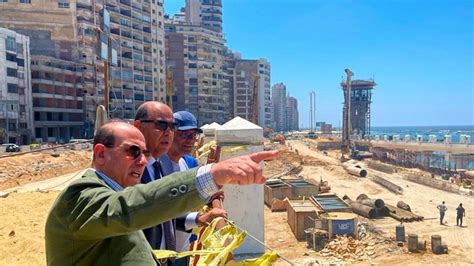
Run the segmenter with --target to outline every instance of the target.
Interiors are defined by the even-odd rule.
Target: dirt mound
[[[0,158],[0,190],[4,190],[9,188],[58,176],[74,172],[90,166],[93,151],[89,150],[74,151],[68,150],[54,152],[53,151],[38,153],[32,153],[10,157]]]

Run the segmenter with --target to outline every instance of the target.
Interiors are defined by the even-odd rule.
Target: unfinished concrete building
[[[370,106],[371,102],[372,90],[377,84],[372,80],[352,80],[351,83],[350,106],[350,129],[351,135],[357,135],[362,137],[366,137],[370,135]],[[347,117],[348,108],[346,107],[349,100],[348,93],[348,87],[345,82],[341,82],[341,86],[343,90],[345,102],[344,101],[343,116],[343,124],[346,120],[345,117]]]
[[[72,138],[82,138],[82,130],[84,123],[84,107],[82,65],[71,61],[64,60],[43,56],[35,56],[31,61],[31,70],[33,105],[35,134],[37,142],[65,142]]]
[[[195,114],[200,124],[209,124],[214,122],[223,123],[230,118],[229,103],[229,96],[230,90],[228,81],[225,77],[225,68],[227,49],[225,46],[225,41],[219,33],[199,25],[194,25],[180,20],[168,19],[165,26],[166,36],[166,62],[168,67],[167,71],[172,71],[172,75],[168,75],[170,87],[173,110],[187,110]]]
[[[14,143],[22,145],[29,144],[33,135],[33,122],[31,106],[31,90],[30,67],[30,54],[29,49],[30,41],[28,37],[11,30],[0,28],[0,143]]]

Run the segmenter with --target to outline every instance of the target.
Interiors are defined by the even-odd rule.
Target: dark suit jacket
[[[151,248],[144,236],[142,230],[181,215],[204,204],[195,186],[196,170],[176,173],[160,180],[144,185],[139,184],[117,192],[110,188],[104,181],[99,178],[93,169],[88,169],[81,178],[75,181],[62,191],[53,205],[47,218],[45,231],[46,257],[48,265],[156,265]],[[183,185],[187,185],[187,191],[177,189]]]
[[[162,233],[163,235],[162,228],[162,224],[143,230],[146,238],[153,249],[160,249],[161,247]],[[178,217],[172,220],[175,230],[186,232],[191,232],[185,229],[186,216],[190,213],[186,213],[186,214]],[[162,171],[163,176],[167,176],[173,173],[170,169],[170,165],[167,165],[167,162],[163,162],[163,160],[160,160],[160,164]],[[141,183],[146,184],[153,181],[147,168],[145,168],[144,172],[141,179]]]

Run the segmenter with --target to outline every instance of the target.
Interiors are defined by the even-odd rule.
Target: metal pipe
[[[401,209],[408,211],[412,212],[411,211],[411,209],[409,205],[402,201],[398,201],[396,206]]]
[[[366,177],[367,175],[367,171],[365,169],[352,166],[345,166],[344,169],[349,173],[356,176],[362,177]]]
[[[388,208],[387,207],[383,207],[381,208],[375,208],[376,214],[378,217],[382,217],[389,216],[390,212]]]
[[[361,201],[365,199],[366,199],[370,198],[365,194],[360,194],[356,199],[357,201]]]
[[[375,209],[368,206],[362,204],[358,202],[350,200],[346,195],[343,199],[350,205],[354,213],[355,213],[364,217],[369,218],[375,218],[376,216],[376,211]]]
[[[372,207],[379,208],[383,208],[385,205],[384,201],[381,199],[372,199],[366,198],[368,199],[361,200],[360,202],[365,205]]]

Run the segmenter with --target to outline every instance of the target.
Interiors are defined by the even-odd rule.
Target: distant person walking
[[[444,224],[443,221],[445,214],[445,213],[447,210],[447,208],[445,204],[445,201],[443,201],[441,205],[440,203],[437,207],[439,211],[440,215],[440,224],[442,225]]]
[[[462,227],[463,219],[464,216],[465,218],[465,210],[462,205],[462,203],[461,202],[457,208],[456,207],[457,214],[456,221],[456,225],[460,226],[461,227]]]

